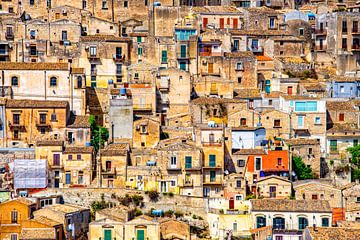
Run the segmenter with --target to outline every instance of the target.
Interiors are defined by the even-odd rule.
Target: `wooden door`
[[[220,18],[220,29],[223,29],[224,27],[224,18]]]
[[[233,29],[237,29],[238,27],[238,19],[233,19]]]
[[[213,73],[213,63],[208,63],[208,73]]]
[[[229,203],[229,209],[234,209],[234,198],[230,198]]]

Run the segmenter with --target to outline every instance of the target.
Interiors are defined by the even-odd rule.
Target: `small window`
[[[137,36],[137,43],[141,43],[142,41],[142,37],[141,36]]]
[[[82,8],[85,9],[86,9],[87,5],[87,2],[83,0],[82,3]]]
[[[81,160],[82,159],[81,154],[77,154],[77,160]]]
[[[320,123],[321,125],[321,118],[319,117],[315,117],[315,124],[319,125]]]
[[[241,188],[241,180],[236,180],[236,188]]]
[[[243,70],[243,62],[237,62],[236,65],[236,70]]]
[[[68,160],[72,160],[73,158],[73,157],[70,153],[68,156]]]
[[[272,106],[273,100],[271,99],[268,100],[268,105],[271,106]]]
[[[135,79],[139,79],[139,73],[135,73],[134,76]]]
[[[240,167],[244,167],[245,165],[245,161],[243,160],[237,160],[237,166]]]
[[[108,1],[104,0],[102,2],[102,9],[108,9],[107,2]]]
[[[176,181],[175,180],[171,180],[170,183],[171,186],[174,187],[176,186]]]
[[[340,113],[339,116],[339,121],[344,121],[345,115],[344,117],[344,113]]]
[[[329,218],[323,218],[321,219],[322,221],[322,225],[320,226],[325,227],[329,227]]]
[[[241,83],[242,81],[242,77],[238,77],[237,79],[238,83]]]
[[[240,126],[246,126],[247,125],[246,118],[241,118],[240,121]]]
[[[281,127],[281,120],[279,119],[275,119],[274,122],[274,128],[278,128]]]
[[[51,77],[50,80],[50,86],[53,87],[57,86],[57,78],[55,77]]]
[[[304,36],[304,29],[302,28],[299,29],[299,34],[300,36]]]
[[[124,8],[128,8],[128,1],[126,1],[128,0],[124,1]]]
[[[277,165],[280,166],[282,165],[282,158],[278,158],[277,161]]]
[[[345,91],[345,87],[344,86],[340,86],[340,93],[344,93]]]
[[[309,147],[308,152],[311,156],[313,154],[313,150],[314,149],[310,148]]]
[[[318,195],[317,194],[313,194],[312,196],[312,200],[317,200],[318,199]]]
[[[18,77],[14,76],[11,78],[11,85],[14,86],[19,86],[19,84]]]
[[[40,127],[40,134],[44,135],[46,132],[46,128],[42,127],[41,129]]]
[[[140,46],[138,49],[138,55],[141,56],[143,55],[143,50]]]
[[[30,0],[29,3],[31,6],[34,6],[34,0]]]
[[[34,30],[30,30],[30,39],[35,39],[36,37],[36,31]]]

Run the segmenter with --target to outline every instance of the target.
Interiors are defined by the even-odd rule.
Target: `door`
[[[208,63],[208,73],[213,73],[213,63]]]
[[[238,27],[238,19],[233,19],[233,29],[237,29]]]
[[[203,28],[206,28],[208,23],[208,18],[203,18]]]
[[[270,198],[276,198],[276,187],[274,186],[270,186]]]
[[[108,180],[108,188],[113,188],[113,180]]]
[[[181,45],[180,52],[181,52],[180,56],[181,54],[181,58],[186,58],[186,54],[187,46],[185,45]]]
[[[223,29],[224,27],[224,18],[220,18],[220,29]]]
[[[290,95],[294,94],[293,93],[293,87],[292,86],[288,86],[287,90],[287,94]]]
[[[234,209],[234,198],[230,198],[229,201],[229,209]]]
[[[204,197],[209,197],[210,193],[210,188],[208,187],[204,187],[203,191]]]
[[[112,234],[111,230],[104,230],[104,240],[112,240]]]
[[[304,116],[298,116],[297,122],[298,122],[297,126],[298,124],[298,128],[304,128]]]
[[[166,186],[166,182],[165,181],[161,181],[160,184],[160,192],[167,192]]]
[[[145,240],[145,230],[141,229],[138,229],[136,233],[137,236],[136,237],[137,240]]]
[[[54,188],[59,188],[59,184],[60,182],[58,178],[57,177],[54,181]]]

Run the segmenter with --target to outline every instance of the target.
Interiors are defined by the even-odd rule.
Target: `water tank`
[[[91,142],[86,142],[85,145],[86,147],[90,147],[91,146]]]
[[[126,88],[120,88],[120,95],[126,95]]]
[[[271,91],[271,85],[270,80],[265,80],[265,91],[268,95]]]
[[[154,210],[156,209],[152,210],[152,215],[158,216],[162,216],[163,214],[163,210]]]
[[[109,79],[108,82],[108,84],[113,84],[113,80],[111,79]]]

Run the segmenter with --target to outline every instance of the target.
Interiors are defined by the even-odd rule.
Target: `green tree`
[[[296,174],[298,178],[298,180],[311,179],[313,179],[315,176],[310,167],[306,166],[301,157],[297,156],[294,156],[293,159],[293,169]]]
[[[356,145],[356,146],[351,147],[346,150],[351,154],[352,174],[352,181],[355,181],[356,179],[360,179],[360,145]]]
[[[109,137],[109,133],[107,128],[103,127],[96,123],[95,117],[92,114],[89,119],[90,126],[91,130],[91,144],[95,149],[96,153],[101,147],[103,147],[105,142],[107,141]]]

